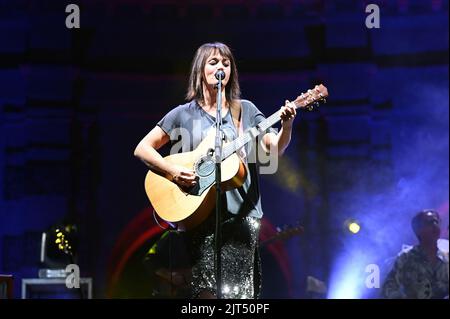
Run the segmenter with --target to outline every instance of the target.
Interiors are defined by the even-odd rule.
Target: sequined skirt
[[[258,244],[260,224],[260,219],[252,217],[242,217],[234,215],[222,223],[221,267],[222,285],[222,297],[228,299],[251,299],[259,297],[261,289],[261,263],[258,251]],[[193,260],[191,289],[193,298],[197,298],[202,292],[206,291],[216,295],[216,286],[214,262],[214,231],[215,229],[214,218],[209,218],[206,222],[201,225],[195,230],[191,236],[191,249]]]

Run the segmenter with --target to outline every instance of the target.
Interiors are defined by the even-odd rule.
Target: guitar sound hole
[[[200,159],[196,164],[195,168],[196,172],[199,177],[206,177],[210,175],[214,172],[215,168],[215,163],[212,159],[211,157],[206,156],[201,158]]]

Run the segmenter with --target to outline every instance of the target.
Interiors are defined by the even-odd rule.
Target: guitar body
[[[214,185],[215,183],[215,165],[214,158],[211,158],[211,150],[214,150],[215,138],[215,130],[210,130],[203,140],[194,151],[170,155],[164,158],[168,162],[185,167],[188,169],[193,169],[198,177],[197,185],[189,189],[182,188],[159,173],[149,170],[145,179],[145,189],[148,197],[155,211],[163,220],[177,224],[179,230],[188,230],[193,228],[203,222],[215,208],[216,193]],[[227,190],[239,187],[244,183],[246,176],[246,167],[239,158],[236,153],[223,160],[221,166],[221,185],[222,189]]]

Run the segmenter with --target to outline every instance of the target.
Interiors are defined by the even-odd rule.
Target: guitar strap
[[[239,137],[243,132],[243,128],[241,124],[242,124],[241,113],[242,111],[241,102],[237,103],[231,103],[230,109],[234,125]]]
[[[236,129],[237,135],[238,137],[243,135],[244,134],[244,130],[242,116],[242,103],[240,100],[239,103],[234,104],[232,103],[230,107],[230,111],[232,116],[233,122]],[[238,156],[242,159],[245,164],[248,161],[246,160],[247,156],[245,148],[245,147],[242,147],[241,149],[237,151]]]

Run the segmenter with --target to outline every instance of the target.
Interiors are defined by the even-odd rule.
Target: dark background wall
[[[365,1],[202,1],[60,1],[2,0],[0,6],[0,272],[15,274],[16,296],[20,296],[20,278],[37,277],[40,233],[64,219],[77,222],[80,234],[79,262],[83,276],[93,277],[95,297],[106,297],[111,254],[120,234],[128,223],[149,205],[142,185],[147,168],[133,157],[134,147],[165,113],[183,101],[191,59],[197,47],[205,42],[223,41],[231,47],[237,59],[243,97],[252,100],[266,115],[270,115],[287,99],[292,99],[314,85],[323,82],[331,92],[328,103],[312,113],[301,112],[296,121],[292,141],[286,156],[280,159],[278,173],[260,178],[266,219],[274,225],[301,223],[307,229],[304,235],[284,241],[291,272],[292,292],[288,294],[272,280],[280,271],[267,252],[265,279],[268,296],[305,297],[305,277],[313,276],[327,283],[330,297],[375,297],[378,291],[364,289],[365,265],[375,263],[381,266],[383,276],[391,258],[406,244],[415,243],[408,222],[416,211],[426,207],[438,209],[448,226],[448,0]],[[79,4],[81,12],[81,29],[67,29],[65,7],[71,2]],[[370,3],[379,4],[381,16],[381,29],[367,29],[365,7]],[[342,229],[347,218],[357,218],[363,227],[359,234],[351,236]]]

